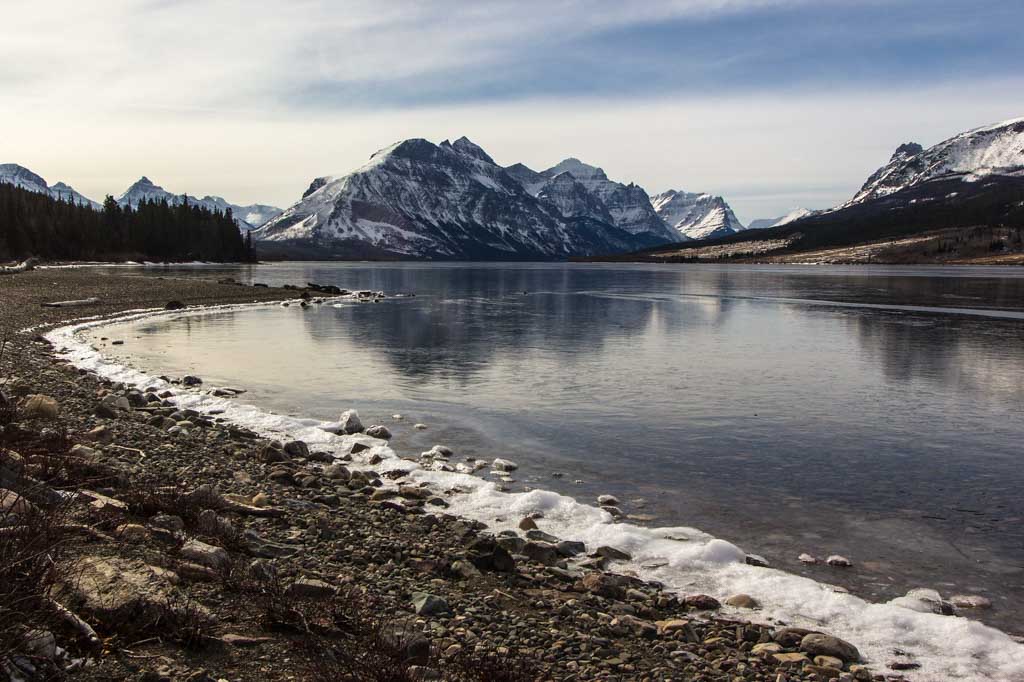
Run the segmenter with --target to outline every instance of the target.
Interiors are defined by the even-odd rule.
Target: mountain
[[[657,215],[668,225],[686,238],[695,240],[714,239],[734,234],[745,229],[722,197],[708,194],[670,190],[655,196],[652,200],[653,207]]]
[[[903,144],[897,149],[887,164],[871,175],[856,195],[844,207],[884,197],[922,183],[943,179],[959,179],[966,182],[975,182],[990,176],[1024,176],[1024,118],[1017,118],[961,133],[926,150],[916,143]]]
[[[313,181],[300,201],[252,233],[264,253],[306,256],[461,259],[555,259],[640,248],[639,243],[651,246],[666,241],[648,234],[634,234],[573,208],[586,201],[566,178],[551,186],[552,201],[537,198],[481,148],[464,137],[451,144],[447,141],[437,145],[423,139],[408,139],[377,151],[364,166],[343,177],[324,176]]]
[[[547,182],[551,179],[538,172],[533,170],[521,163],[517,163],[505,168],[506,173],[519,182],[529,194],[536,196]]]
[[[538,193],[537,198],[554,206],[563,217],[588,217],[609,224],[615,224],[615,220],[607,206],[592,193],[569,172],[563,172],[550,179],[546,178]]]
[[[17,164],[0,164],[0,183],[11,184],[36,193],[46,194],[55,198],[81,205],[86,205],[98,210],[101,206],[96,202],[75,191],[72,187],[62,182],[49,186],[43,178],[30,170]]]
[[[200,205],[212,210],[225,211],[230,208],[237,224],[244,230],[252,230],[280,214],[282,210],[276,207],[258,204],[244,206],[232,204],[217,196],[206,196],[201,199],[184,194],[174,194],[155,184],[144,175],[133,184],[117,199],[119,205],[136,207],[141,201],[166,201],[170,206],[182,203],[187,199],[190,203]]]
[[[776,218],[758,219],[752,221],[748,224],[746,229],[766,229],[774,227],[778,227],[811,215],[813,212],[805,208],[795,208],[785,215]]]
[[[604,204],[613,220],[615,226],[632,234],[648,234],[653,238],[665,241],[680,241],[679,234],[671,229],[658,215],[652,206],[651,199],[644,189],[632,183],[628,185],[610,180],[603,169],[586,164],[575,158],[569,158],[540,173],[551,180],[564,173],[568,173],[586,189]]]

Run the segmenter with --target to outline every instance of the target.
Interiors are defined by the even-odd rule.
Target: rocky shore
[[[614,547],[585,548],[544,534],[543,519],[522,519],[519,532],[492,535],[483,524],[446,515],[445,490],[402,483],[407,471],[368,458],[372,443],[388,437],[386,427],[364,429],[351,414],[338,428],[352,434],[350,452],[337,461],[300,441],[268,441],[241,427],[177,406],[176,394],[201,385],[201,378],[174,378],[171,390],[143,392],[109,382],[61,361],[39,334],[44,328],[79,317],[143,308],[297,299],[306,290],[257,288],[199,280],[101,275],[87,270],[42,271],[0,277],[0,333],[9,339],[0,362],[0,573],[0,678],[127,680],[707,680],[894,680],[915,663],[898,658],[867,668],[854,644],[820,632],[780,626],[775,628],[715,616],[720,602],[710,595],[670,595],[655,585],[615,571],[623,553]],[[42,307],[46,302],[98,299],[80,308]],[[734,607],[757,607],[746,595],[730,595]]]

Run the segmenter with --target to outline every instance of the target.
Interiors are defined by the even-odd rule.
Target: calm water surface
[[[617,495],[626,514],[654,516],[656,525],[691,525],[728,539],[779,567],[844,585],[872,599],[888,599],[913,587],[986,594],[997,606],[984,619],[1019,633],[1024,591],[1024,270],[1009,268],[898,268],[653,266],[548,264],[348,264],[298,264],[147,271],[147,275],[230,276],[273,284],[319,282],[350,288],[416,293],[415,297],[344,307],[264,308],[235,313],[134,323],[101,333],[127,342],[111,349],[153,373],[197,373],[210,383],[245,386],[251,401],[276,411],[334,419],[343,408],[358,407],[365,423],[385,423],[397,434],[393,443],[400,454],[417,453],[438,442],[452,446],[458,456],[507,457],[520,463],[516,486],[548,487],[588,500],[603,492]],[[847,555],[856,565],[851,571],[802,565],[799,553]],[[412,430],[415,421],[431,426],[425,433]]]

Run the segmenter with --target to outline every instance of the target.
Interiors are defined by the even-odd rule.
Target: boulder
[[[196,376],[192,375],[186,375],[182,380],[182,384],[186,386],[197,386],[202,385],[203,381],[202,379]]]
[[[181,556],[188,560],[213,569],[219,569],[226,566],[230,562],[230,557],[227,551],[220,547],[213,546],[195,539],[191,539],[185,543],[181,549]]]
[[[339,419],[339,432],[346,434],[353,434],[362,432],[364,428],[361,422],[357,410],[351,409],[343,412]]]
[[[28,500],[12,490],[0,488],[0,524],[6,520],[10,520],[9,517],[30,514],[37,508]]]
[[[21,407],[21,414],[28,419],[36,419],[53,420],[57,418],[60,412],[58,402],[53,398],[49,396],[36,394],[27,396],[24,401]]]
[[[413,608],[416,614],[427,616],[437,615],[449,612],[450,608],[447,601],[443,598],[435,595],[423,592],[414,592],[411,597]]]
[[[284,452],[292,457],[297,457],[308,458],[310,454],[309,448],[306,443],[300,440],[294,440],[284,444],[283,449]]]
[[[841,555],[831,555],[826,559],[826,563],[831,566],[838,567],[848,567],[852,566],[852,562],[847,558]]]
[[[330,597],[334,595],[336,591],[334,587],[324,581],[308,578],[299,578],[288,587],[286,592],[287,596],[295,598],[316,599],[322,599]]]
[[[847,663],[857,663],[860,659],[860,654],[855,646],[839,638],[830,635],[818,633],[811,633],[803,636],[799,647],[801,651],[812,656],[828,656],[840,659]]]
[[[547,566],[552,566],[558,563],[560,556],[555,545],[549,542],[537,541],[528,541],[520,552],[531,559]]]
[[[607,546],[600,546],[595,551],[592,556],[600,557],[614,561],[627,561],[632,559],[631,555],[623,551],[613,547]]]
[[[622,579],[616,576],[599,572],[591,572],[584,576],[579,584],[582,590],[610,599],[623,599],[625,596],[625,590],[622,584]]]
[[[773,637],[774,641],[783,646],[789,648],[798,646],[806,635],[816,632],[808,629],[796,627],[785,627],[776,631]]]
[[[393,436],[388,428],[382,425],[373,425],[365,430],[365,434],[372,437],[387,440]]]
[[[493,459],[492,466],[493,470],[508,472],[518,469],[518,465],[514,462],[510,460],[499,458]]]
[[[716,599],[708,595],[700,594],[695,595],[689,595],[684,598],[683,602],[687,607],[699,610],[715,610],[721,608],[720,602]]]
[[[737,594],[726,599],[725,603],[730,606],[738,608],[754,609],[759,607],[759,602],[748,594]]]

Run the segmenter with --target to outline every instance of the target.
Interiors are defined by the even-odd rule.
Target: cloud
[[[221,194],[234,201],[293,202],[313,176],[349,172],[377,149],[402,137],[446,138],[468,134],[501,161],[544,167],[572,154],[603,166],[614,178],[637,181],[653,192],[671,187],[723,193],[744,220],[780,214],[799,203],[820,208],[846,199],[903,140],[933,143],[963,129],[1024,113],[1023,44],[1014,33],[1024,14],[1014,3],[907,0],[898,4],[879,0],[649,0],[640,4],[599,0],[389,2],[382,0],[263,2],[177,0],[92,3],[52,0],[6,7],[0,33],[0,127],[9,133],[0,144],[1,160],[27,164],[52,182],[63,178],[91,196],[120,192],[142,173],[178,192]]]

